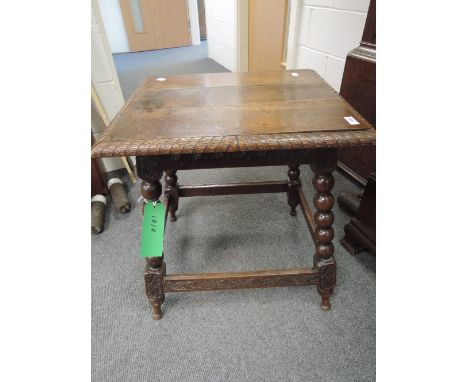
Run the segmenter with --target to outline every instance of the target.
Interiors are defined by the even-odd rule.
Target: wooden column
[[[322,300],[321,306],[322,310],[331,310],[329,298],[332,293],[336,283],[336,263],[334,257],[334,247],[332,241],[334,237],[334,231],[333,227],[334,217],[332,210],[334,203],[334,198],[331,193],[334,183],[334,179],[332,172],[336,169],[337,163],[337,150],[324,150],[321,154],[317,156],[316,162],[311,167],[315,174],[312,183],[316,192],[313,200],[316,211],[314,215],[314,219],[316,227],[315,232],[315,245],[314,266],[319,270],[318,291],[321,296]]]

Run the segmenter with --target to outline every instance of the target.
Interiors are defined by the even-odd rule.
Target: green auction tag
[[[140,257],[161,257],[163,250],[165,208],[161,202],[154,203],[150,201],[146,203],[144,210],[144,215],[142,229]]]

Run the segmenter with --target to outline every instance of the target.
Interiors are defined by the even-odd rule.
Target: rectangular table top
[[[330,147],[345,147],[370,144],[375,144],[375,129],[317,74],[311,70],[283,70],[271,72],[225,73],[181,75],[164,78],[150,77],[139,86],[94,146],[92,152],[92,157],[210,153]]]

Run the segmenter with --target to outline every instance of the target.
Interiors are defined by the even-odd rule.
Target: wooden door
[[[190,45],[191,41],[187,3],[186,0],[120,0],[120,4],[128,39],[129,47],[131,52],[185,46]]]
[[[249,71],[261,71],[278,70],[282,68],[281,64],[284,60],[284,53],[286,29],[286,21],[288,4],[288,0],[249,0],[249,26],[248,57]]]

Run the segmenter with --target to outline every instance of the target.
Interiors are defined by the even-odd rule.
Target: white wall
[[[112,54],[113,53],[129,52],[128,41],[123,18],[119,2],[119,0],[98,0],[100,10]]]
[[[92,83],[97,93],[109,119],[111,121],[124,104],[124,100],[112,57],[110,48],[99,10],[97,0],[92,0],[91,6],[92,18],[91,28],[92,54],[91,66]],[[92,112],[91,128],[97,140],[104,130],[104,125],[99,119],[98,113]],[[102,162],[106,171],[112,171],[123,167],[122,161],[117,158],[105,158]]]
[[[288,46],[288,56],[287,65],[288,69],[310,68],[316,70],[335,90],[339,91],[343,74],[346,57],[350,50],[358,46],[361,40],[370,0],[291,0],[291,6],[292,18],[295,22],[290,23]]]
[[[214,60],[228,69],[232,71],[239,71],[239,66],[238,26],[238,0],[205,0],[205,12],[207,32],[208,57]]]

